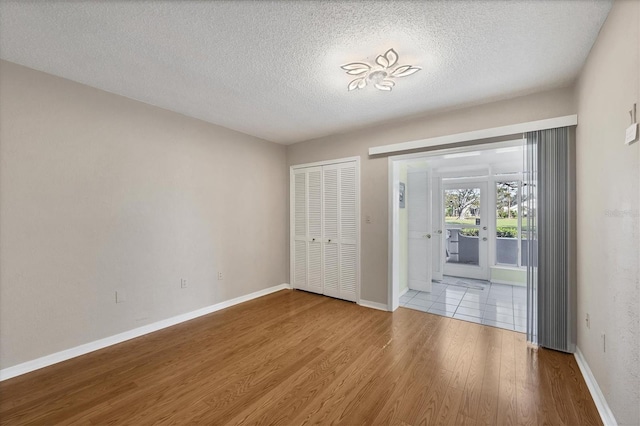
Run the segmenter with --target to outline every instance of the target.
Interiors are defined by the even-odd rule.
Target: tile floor
[[[526,288],[500,284],[495,284],[485,281],[445,276],[442,282],[433,282],[431,293],[410,290],[400,298],[400,306],[431,313],[520,332],[526,332]]]

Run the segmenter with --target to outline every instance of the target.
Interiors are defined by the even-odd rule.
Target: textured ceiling
[[[611,1],[512,1],[317,1],[123,2],[1,2],[0,7],[0,58],[276,142],[287,144],[413,115],[512,96],[567,84],[577,75],[611,6]],[[351,61],[372,60],[392,47],[399,53],[399,63],[419,66],[423,70],[398,80],[392,92],[381,92],[372,87],[348,92],[346,87],[351,79],[340,66]]]

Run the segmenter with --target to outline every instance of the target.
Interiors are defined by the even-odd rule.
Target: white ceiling
[[[473,103],[478,103],[569,84],[577,75],[611,6],[611,0],[527,1],[304,1],[205,1],[0,2],[0,58],[276,142],[287,144],[400,118]],[[398,80],[392,92],[380,92],[372,87],[348,93],[347,86],[351,78],[339,66],[352,61],[371,60],[393,47],[399,55],[399,63],[419,66],[423,70]]]

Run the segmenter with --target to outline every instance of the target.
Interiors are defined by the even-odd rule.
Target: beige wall
[[[639,276],[640,239],[639,186],[640,142],[628,147],[624,145],[625,128],[630,124],[628,110],[640,100],[639,36],[640,1],[618,1],[614,5],[586,62],[577,85],[579,124],[577,128],[577,202],[578,266],[578,344],[619,424],[640,425],[640,303]],[[606,333],[606,352],[603,351],[601,333]],[[585,317],[589,313],[592,327],[587,328]]]
[[[367,153],[369,147],[500,126],[576,113],[573,87],[560,89],[512,99],[384,125],[290,145],[287,151],[288,164],[293,165],[352,156],[361,156],[361,215],[371,217],[371,223],[362,222],[361,239],[362,248],[361,253],[361,299],[387,304],[388,278],[388,161],[387,157],[369,158]]]
[[[0,62],[0,237],[0,369],[288,281],[287,248],[288,226],[288,176],[285,147],[6,62]],[[126,303],[114,304],[115,289],[125,291]],[[188,288],[180,289],[180,278],[188,278]],[[218,270],[224,273],[223,281],[217,281]]]

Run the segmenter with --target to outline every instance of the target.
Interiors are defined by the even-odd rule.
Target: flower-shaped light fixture
[[[398,59],[398,55],[394,49],[390,49],[383,55],[379,55],[376,59],[376,64],[372,65],[362,62],[357,62],[351,63],[341,66],[349,75],[359,76],[350,82],[348,86],[349,91],[356,89],[362,89],[366,87],[368,83],[372,83],[376,89],[383,91],[391,91],[395,83],[396,78],[408,76],[413,74],[422,68],[409,65],[396,66]]]

